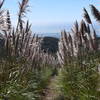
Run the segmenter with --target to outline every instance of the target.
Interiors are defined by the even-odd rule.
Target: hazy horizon
[[[65,29],[65,30],[70,31],[70,30],[73,25],[72,23],[60,23],[56,24],[44,25],[32,25],[32,31],[38,33],[58,33]]]

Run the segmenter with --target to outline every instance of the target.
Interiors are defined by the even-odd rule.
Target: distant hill
[[[46,34],[46,33],[41,36],[45,37],[43,38],[42,47],[41,47],[43,51],[44,49],[44,52],[55,53],[57,52],[58,48],[58,44],[60,36],[60,34],[58,33],[53,34],[52,32],[51,34],[49,33]],[[97,38],[99,46],[100,49],[100,37],[98,35],[98,40]]]
[[[41,49],[45,51],[44,52],[52,53],[56,53],[58,49],[58,43],[59,39],[54,37],[44,37],[43,40]]]
[[[49,37],[60,38],[61,34],[59,33],[39,33],[38,36],[41,37]]]

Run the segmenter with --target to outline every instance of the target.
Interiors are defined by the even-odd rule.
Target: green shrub
[[[78,59],[77,58],[73,60],[69,63],[65,64],[63,68],[62,67],[60,71],[59,72],[59,73],[56,84],[57,86],[58,91],[59,89],[60,94],[64,96],[65,99],[63,100],[99,100],[100,98],[100,91],[98,91],[99,82],[99,78],[100,76],[97,70],[98,63],[99,59],[98,57],[96,58],[95,59],[96,53],[95,55],[91,54],[93,55],[89,55],[86,57],[82,57],[82,60],[81,61]]]

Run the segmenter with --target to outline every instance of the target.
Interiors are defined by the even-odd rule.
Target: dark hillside
[[[98,47],[100,51],[100,37],[97,38],[98,43]]]
[[[0,57],[4,56],[4,51],[3,53],[4,49],[4,43],[5,41],[2,35],[0,33]]]
[[[49,53],[56,53],[58,49],[58,43],[59,39],[54,37],[45,37],[43,38],[42,47],[41,46],[42,50],[44,50],[45,53],[47,51]]]

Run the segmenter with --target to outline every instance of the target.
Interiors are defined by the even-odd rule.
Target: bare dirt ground
[[[57,100],[55,99],[57,96],[58,95],[56,90],[54,86],[54,82],[56,78],[56,76],[53,76],[50,80],[48,85],[46,89],[44,89],[44,93],[45,95],[42,100]]]

